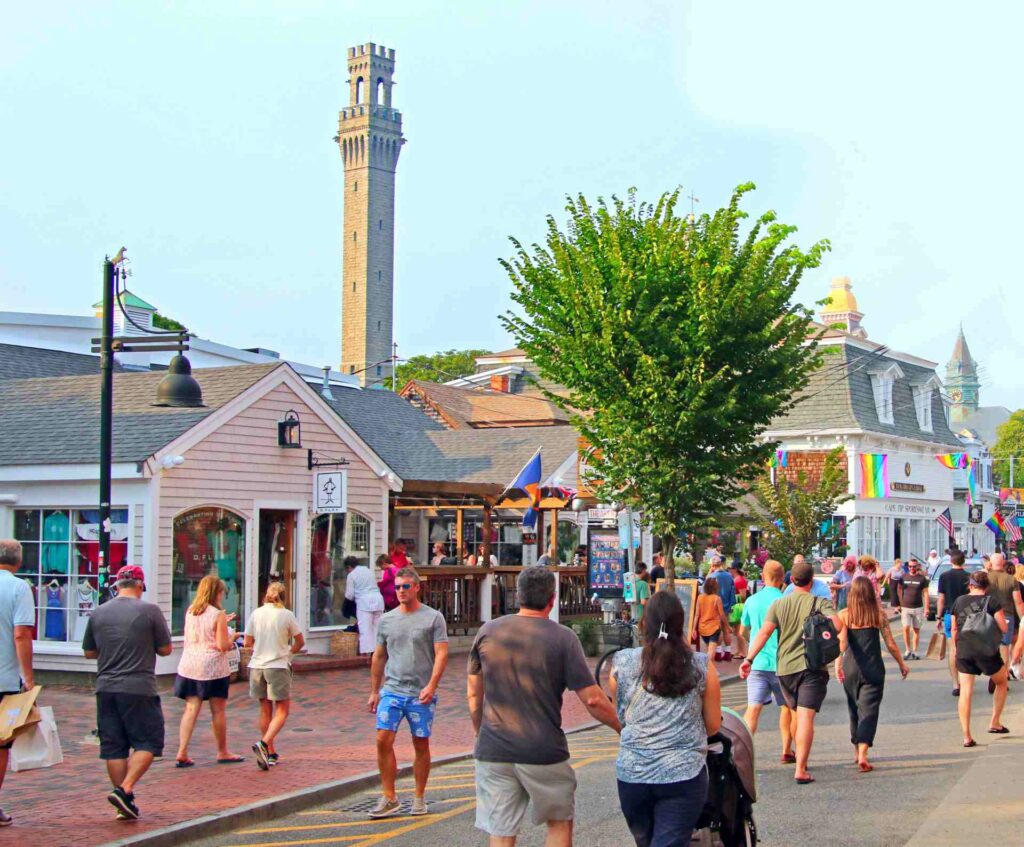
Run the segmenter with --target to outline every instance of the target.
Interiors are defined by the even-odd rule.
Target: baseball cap
[[[143,568],[137,565],[126,565],[119,568],[114,581],[119,582],[125,580],[132,580],[144,583],[145,578]]]

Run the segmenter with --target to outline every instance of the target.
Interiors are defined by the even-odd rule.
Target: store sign
[[[347,511],[347,471],[332,471],[330,472],[318,472],[313,474],[313,496],[314,512],[322,514],[339,514]]]
[[[969,507],[968,517],[968,521],[973,524],[980,524],[983,519],[983,506],[980,504],[974,504]]]
[[[925,486],[921,484],[897,482],[893,482],[889,485],[892,491],[916,493],[925,493]],[[909,471],[910,467],[908,463],[907,467]]]
[[[874,515],[894,517],[919,518],[929,518],[934,519],[950,504],[943,504],[907,502],[899,502],[879,499],[881,500],[859,500],[856,507],[856,515]]]
[[[590,508],[587,513],[588,522],[593,523],[602,523],[606,521],[617,521],[618,513],[614,508]]]

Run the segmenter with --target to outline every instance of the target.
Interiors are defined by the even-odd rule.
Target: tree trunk
[[[661,536],[663,566],[665,570],[665,578],[669,587],[669,590],[673,590],[675,574],[674,552],[677,540],[675,533],[666,533]]]

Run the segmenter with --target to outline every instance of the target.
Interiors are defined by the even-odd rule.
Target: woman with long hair
[[[381,576],[377,584],[384,603],[384,612],[389,611],[399,606],[395,586],[395,576],[400,569],[387,554],[380,554],[376,560],[376,568]]]
[[[850,585],[846,608],[838,613],[845,626],[839,633],[841,655],[835,661],[837,679],[843,684],[848,704],[851,742],[854,746],[857,766],[865,774],[875,769],[868,759],[868,750],[873,745],[884,687],[885,672],[881,651],[882,640],[898,665],[904,680],[908,676],[909,669],[899,651],[873,586],[867,577],[857,575]]]
[[[706,655],[690,649],[682,604],[674,593],[658,590],[650,599],[645,609],[642,647],[618,651],[614,656],[611,685],[622,729],[616,769],[620,804],[628,826],[638,847],[687,847],[707,796],[708,776],[705,764],[708,736],[717,732],[721,724],[721,699],[719,679],[713,663]]]
[[[719,643],[730,644],[730,627],[720,595],[720,588],[718,580],[713,578],[705,578],[703,585],[703,592],[697,599],[696,613],[698,634],[706,646],[707,654],[713,660]]]
[[[207,575],[199,583],[196,595],[185,616],[184,632],[185,642],[174,685],[174,694],[186,702],[180,725],[179,746],[176,758],[176,767],[185,768],[195,764],[188,754],[188,748],[203,701],[210,703],[212,729],[217,746],[217,764],[229,764],[243,762],[244,758],[228,751],[226,711],[230,677],[227,654],[234,646],[235,633],[227,625],[237,617],[234,613],[228,615],[221,609],[227,586],[218,576]]]
[[[874,557],[867,555],[862,555],[858,560],[858,568],[854,576],[861,576],[869,579],[879,600],[881,596],[881,586],[883,578],[883,572],[878,562]]]

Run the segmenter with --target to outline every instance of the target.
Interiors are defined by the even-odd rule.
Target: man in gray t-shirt
[[[420,580],[414,568],[405,567],[395,573],[395,588],[399,606],[381,617],[371,668],[371,692],[368,702],[369,711],[376,713],[378,763],[382,781],[382,797],[369,813],[370,818],[382,818],[400,813],[400,808],[395,789],[397,763],[394,752],[395,736],[403,718],[408,721],[413,740],[415,789],[411,815],[425,815],[427,811],[424,795],[430,768],[429,742],[437,703],[436,691],[447,664],[448,642],[446,623],[441,613],[419,602]]]
[[[548,824],[548,843],[571,843],[576,781],[560,720],[563,692],[573,690],[593,717],[619,732],[621,728],[610,700],[595,682],[576,633],[548,619],[555,600],[555,575],[545,567],[523,568],[516,582],[520,613],[483,624],[475,640],[468,664],[468,697],[470,714],[477,734],[476,759],[477,827],[496,837],[517,837],[529,803],[533,803],[533,822]]]
[[[134,788],[156,756],[162,755],[164,741],[164,722],[155,679],[156,657],[171,654],[171,637],[163,614],[157,606],[140,599],[145,589],[143,568],[127,564],[118,571],[116,581],[117,596],[93,611],[88,620],[82,643],[85,657],[97,660],[96,700],[101,759],[105,760],[113,789],[107,797],[122,821],[139,818],[139,809],[135,802]]]

